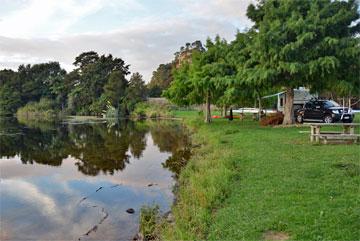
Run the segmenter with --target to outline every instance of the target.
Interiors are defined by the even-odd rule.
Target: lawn
[[[309,127],[274,128],[270,127],[259,127],[257,123],[251,120],[235,120],[231,122],[223,119],[218,119],[208,126],[198,119],[197,112],[175,113],[184,118],[186,123],[195,130],[193,137],[194,145],[194,155],[180,176],[177,204],[172,209],[176,221],[175,225],[167,225],[162,229],[163,239],[251,240],[264,239],[264,234],[270,231],[298,240],[358,240],[360,236],[360,145],[314,145],[309,142]]]

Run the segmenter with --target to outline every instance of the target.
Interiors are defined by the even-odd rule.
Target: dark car
[[[351,113],[351,109],[344,107],[340,106],[339,104],[334,101],[330,100],[311,100],[305,104],[303,108],[298,109],[295,113],[295,117],[297,122],[301,123],[305,121],[319,121],[327,123],[338,122],[338,121],[347,122],[351,123],[353,121],[354,117],[353,113]]]

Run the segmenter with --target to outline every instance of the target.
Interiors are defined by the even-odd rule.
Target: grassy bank
[[[235,120],[231,122],[221,119],[216,120],[210,125],[203,124],[196,112],[176,112],[176,116],[183,117],[188,125],[196,130],[193,137],[195,144],[201,144],[201,147],[194,149],[194,155],[180,176],[178,198],[177,202],[173,209],[176,224],[166,224],[162,231],[163,239],[170,240],[198,239],[219,240],[253,240],[277,238],[287,238],[301,240],[357,240],[360,236],[360,151],[358,145],[314,145],[309,143],[309,127],[286,128],[259,127],[257,123],[250,120]]]

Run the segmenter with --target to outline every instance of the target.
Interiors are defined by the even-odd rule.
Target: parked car
[[[301,123],[305,121],[310,121],[310,122],[314,121],[319,122],[319,121],[327,123],[338,122],[338,121],[347,122],[351,123],[354,119],[354,115],[351,110],[347,107],[343,107],[334,101],[330,100],[311,100],[306,102],[303,108],[298,109],[295,113],[295,117],[297,122]]]

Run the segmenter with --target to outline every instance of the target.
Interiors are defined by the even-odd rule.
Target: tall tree
[[[137,73],[133,73],[129,81],[129,83],[126,95],[126,103],[127,110],[132,111],[135,106],[136,103],[146,100],[147,92],[146,86],[142,76],[140,73],[136,72]]]
[[[229,82],[229,77],[235,74],[231,65],[226,61],[226,57],[228,49],[226,41],[217,36],[214,42],[208,38],[206,45],[206,51],[197,51],[192,53],[192,61],[182,66],[178,70],[174,72],[174,80],[169,89],[165,95],[173,102],[183,104],[205,104],[205,123],[211,123],[211,111],[210,107],[212,103],[216,104],[217,100],[222,96]]]
[[[251,43],[251,53],[242,74],[247,76],[249,82],[256,84],[262,83],[272,86],[284,87],[286,91],[285,112],[284,124],[293,124],[293,108],[294,88],[305,85],[309,86],[313,90],[322,90],[328,88],[339,81],[344,81],[348,83],[355,83],[357,76],[349,74],[350,70],[359,73],[359,38],[355,37],[360,31],[360,22],[355,23],[359,18],[358,7],[355,0],[344,1],[322,0],[306,0],[302,1],[282,0],[259,1],[256,6],[252,5],[248,7],[247,16],[256,23],[253,28],[255,33]]]
[[[105,84],[104,89],[104,94],[107,98],[109,102],[110,101],[111,105],[117,108],[119,107],[120,103],[125,96],[128,85],[128,82],[123,74],[119,71],[115,71],[110,74],[110,75],[107,83]]]
[[[174,79],[167,90],[165,90],[164,95],[167,99],[171,100],[174,103],[181,106],[187,106],[194,103],[200,103],[202,99],[198,96],[194,96],[190,97],[192,93],[192,84],[190,78],[190,64],[188,63],[184,63],[178,68],[173,70],[173,77]],[[195,99],[196,97],[200,99],[196,100]]]
[[[101,97],[105,90],[104,86],[108,84],[108,90],[114,87],[110,87],[109,79],[112,73],[117,72],[116,76],[114,76],[112,82],[116,82],[114,78],[121,79],[125,79],[125,76],[129,74],[129,65],[126,65],[122,59],[118,58],[114,58],[111,54],[99,56],[95,51],[91,51],[80,54],[75,60],[74,65],[78,67],[75,71],[78,73],[78,82],[69,95],[69,105],[71,110],[80,114],[91,114],[96,108],[96,114],[101,113],[100,107],[105,106],[105,96]],[[110,98],[114,98],[114,94],[113,96]]]

